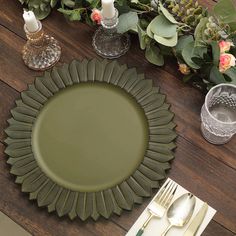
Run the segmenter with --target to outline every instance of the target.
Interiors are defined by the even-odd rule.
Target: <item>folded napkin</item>
[[[31,236],[30,233],[29,233],[26,231],[19,225],[12,220],[6,215],[0,211],[0,235],[3,236]]]
[[[168,220],[165,213],[164,218],[160,219],[154,217],[151,221],[150,221],[143,234],[143,236],[160,236],[161,234],[165,229],[168,225]],[[187,225],[186,225],[182,228],[178,228],[174,227],[168,232],[167,236],[182,236],[191,222],[194,217],[203,205],[204,203],[203,201],[196,197],[196,203],[194,211],[192,216],[190,220]],[[144,222],[145,222],[149,215],[148,209],[146,208],[134,224],[126,235],[127,236],[135,236],[138,231],[142,226]],[[211,220],[217,211],[208,205],[208,209],[205,217],[196,235],[196,236],[200,236]],[[190,192],[178,184],[178,187],[173,199],[172,202],[179,197],[185,193],[186,193]],[[151,204],[152,202],[156,197],[158,193],[157,193],[150,203]],[[164,183],[163,186],[165,185]]]

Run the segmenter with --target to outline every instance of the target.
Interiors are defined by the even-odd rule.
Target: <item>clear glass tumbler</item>
[[[236,85],[228,84],[220,84],[210,89],[208,93],[205,98],[205,102],[202,107],[201,114],[201,130],[204,138],[208,141],[213,144],[224,144],[228,142],[233,136],[236,132]]]

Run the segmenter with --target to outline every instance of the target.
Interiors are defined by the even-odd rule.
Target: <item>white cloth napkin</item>
[[[143,236],[160,236],[163,231],[164,231],[168,224],[168,220],[165,213],[164,218],[160,219],[154,218],[150,221],[143,234]],[[204,203],[203,201],[196,197],[196,205],[193,214],[192,218],[190,220],[187,225],[186,225],[182,228],[177,228],[173,227],[168,233],[167,236],[182,236],[194,217],[200,209]],[[146,219],[148,218],[149,214],[147,207],[134,224],[126,235],[127,236],[135,236],[138,231],[142,226]],[[200,236],[211,220],[215,214],[216,210],[209,206],[205,217],[196,235],[196,236]],[[179,184],[178,187],[172,202],[179,197],[185,193],[190,192],[181,186]],[[156,196],[155,196],[149,204],[150,205],[153,200],[154,200]],[[165,185],[164,183],[163,186]]]

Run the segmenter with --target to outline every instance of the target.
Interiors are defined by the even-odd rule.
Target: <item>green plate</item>
[[[30,199],[36,199],[39,206],[47,206],[49,212],[56,210],[59,216],[66,215],[73,219],[77,216],[84,220],[91,216],[95,221],[101,215],[108,219],[113,212],[120,215],[123,209],[130,210],[135,203],[142,203],[142,197],[150,196],[153,188],[158,188],[160,180],[166,178],[165,171],[170,168],[169,161],[173,159],[174,140],[176,135],[173,129],[176,125],[172,122],[173,114],[169,110],[169,105],[165,103],[165,96],[159,93],[159,89],[153,86],[151,80],[144,79],[143,75],[138,75],[135,69],[128,69],[126,65],[120,65],[115,61],[110,62],[106,60],[100,61],[94,59],[90,61],[86,60],[80,61],[75,60],[70,63],[58,68],[54,67],[50,72],[46,72],[44,76],[36,79],[33,85],[29,85],[28,89],[21,93],[21,100],[16,101],[16,106],[11,112],[13,117],[8,120],[9,126],[6,130],[8,137],[5,141],[7,145],[5,152],[9,155],[8,163],[12,165],[11,173],[17,176],[16,182],[22,184],[22,192],[30,192]]]
[[[121,89],[114,86],[98,82],[89,82],[70,87],[52,97],[43,108],[36,120],[32,134],[32,145],[36,160],[45,174],[58,184],[64,187],[75,191],[86,192],[95,192],[112,187],[122,182],[130,176],[141,163],[146,150],[148,138],[148,126],[144,113],[134,99]]]

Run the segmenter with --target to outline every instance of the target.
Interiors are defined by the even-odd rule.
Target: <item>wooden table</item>
[[[205,236],[231,236],[236,234],[236,137],[226,145],[220,146],[211,145],[204,140],[200,132],[200,110],[204,100],[204,95],[196,89],[185,84],[180,80],[181,76],[177,69],[175,59],[169,59],[166,65],[162,68],[149,64],[144,57],[144,52],[139,49],[137,37],[133,36],[132,41],[132,46],[129,52],[119,59],[119,63],[126,63],[131,67],[136,67],[140,73],[145,73],[147,78],[151,78],[156,86],[160,86],[162,92],[167,94],[167,100],[172,106],[172,111],[176,114],[175,119],[178,135],[175,159],[172,164],[172,168],[168,175],[200,198],[207,202],[218,211],[203,234]],[[5,135],[3,130],[7,125],[6,121],[10,116],[10,110],[14,105],[14,100],[19,97],[20,92],[27,88],[27,85],[33,82],[35,76],[41,75],[41,73],[30,70],[22,63],[21,50],[27,39],[23,30],[22,5],[16,0],[0,1],[0,121],[0,210],[32,234],[45,236],[50,235],[64,236],[83,235],[87,236],[94,235],[101,236],[105,235],[112,236],[124,235],[136,220],[151,199],[146,199],[142,205],[136,205],[132,211],[123,213],[120,217],[113,215],[109,221],[102,218],[95,222],[91,220],[83,222],[78,219],[73,222],[66,218],[60,218],[55,214],[48,214],[46,209],[38,208],[36,202],[29,202],[27,194],[21,193],[20,186],[14,183],[14,178],[9,172],[9,167],[6,163],[6,157],[3,152]],[[84,24],[77,22],[73,23],[67,22],[61,14],[55,11],[43,22],[44,29],[60,41],[62,48],[62,55],[60,63],[69,62],[74,58],[81,59],[85,57],[89,58],[98,57],[94,51],[91,43],[94,29]],[[210,8],[215,3],[210,0],[206,1],[201,0]]]

